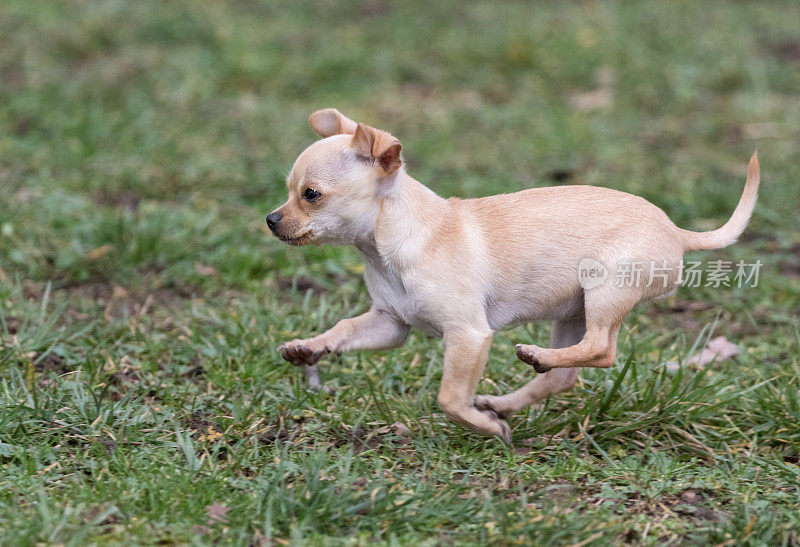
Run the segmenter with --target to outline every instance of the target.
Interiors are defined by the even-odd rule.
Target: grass
[[[797,3],[584,2],[580,3],[409,2],[121,1],[35,2],[8,0],[0,8],[0,422],[0,544],[169,543],[389,544],[486,543],[588,544],[631,543],[798,544],[800,524],[800,232],[797,225],[800,171],[800,33]],[[348,248],[287,248],[265,234],[263,216],[284,200],[283,179],[295,157],[314,138],[305,121],[310,111],[330,105],[399,136],[410,172],[442,195],[476,196],[542,185],[584,183],[613,187],[642,195],[663,208],[682,227],[706,230],[727,219],[742,189],[746,159],[759,147],[764,185],[753,222],[739,245],[697,258],[764,262],[758,288],[684,288],[672,299],[637,310],[622,327],[617,368],[585,371],[579,386],[511,419],[516,449],[474,436],[445,420],[435,404],[443,345],[416,332],[401,350],[327,358],[322,376],[339,388],[331,396],[305,392],[300,374],[280,360],[274,348],[282,341],[320,331],[369,307],[357,254]],[[514,342],[547,340],[547,325],[531,325],[497,334],[480,392],[500,394],[530,379],[532,372],[513,357]],[[666,367],[705,344],[712,335],[724,335],[743,350],[735,359],[699,369]]]

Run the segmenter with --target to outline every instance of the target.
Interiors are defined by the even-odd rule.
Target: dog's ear
[[[398,139],[386,132],[374,128],[362,123],[358,123],[352,140],[351,145],[357,152],[363,156],[376,160],[387,175],[394,173],[402,164],[402,160],[400,154],[402,146]]]
[[[309,116],[309,123],[312,129],[318,134],[323,137],[327,137],[339,134],[354,134],[357,126],[355,122],[342,114],[336,108],[329,108],[316,111]]]

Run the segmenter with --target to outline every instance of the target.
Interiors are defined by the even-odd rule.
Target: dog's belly
[[[518,324],[536,320],[557,320],[581,315],[583,311],[583,291],[578,287],[571,291],[561,293],[537,291],[515,292],[510,295],[488,299],[486,305],[486,315],[490,328],[495,331]]]

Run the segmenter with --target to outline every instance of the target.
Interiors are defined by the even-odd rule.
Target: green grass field
[[[56,543],[415,544],[796,544],[800,543],[800,47],[800,5],[796,2],[421,2],[76,0],[41,2],[5,0],[0,8],[0,544]],[[264,215],[285,200],[284,179],[296,155],[316,137],[305,123],[309,112],[330,106],[400,137],[409,173],[442,195],[475,196],[555,184],[593,184],[634,192],[661,206],[681,227],[704,230],[726,221],[742,192],[747,158],[758,146],[764,184],[753,221],[738,245],[692,259],[763,261],[758,288],[682,288],[673,298],[636,310],[623,324],[616,368],[584,371],[579,386],[511,419],[515,449],[469,433],[445,419],[436,404],[443,343],[415,332],[403,349],[329,357],[321,365],[323,380],[338,388],[332,395],[307,393],[300,372],[280,360],[275,347],[287,339],[316,333],[369,308],[358,255],[352,248],[286,248],[265,231]],[[499,394],[518,387],[535,373],[513,356],[516,342],[546,343],[549,325],[537,324],[498,333],[479,393]],[[741,348],[738,357],[704,367],[669,367],[721,334]]]

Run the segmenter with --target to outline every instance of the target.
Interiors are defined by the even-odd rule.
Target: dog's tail
[[[759,165],[756,151],[751,158],[749,163],[746,183],[740,200],[731,217],[722,227],[712,231],[704,232],[696,232],[679,229],[684,242],[685,250],[709,250],[722,248],[734,243],[744,230],[748,223],[756,203],[760,178],[759,171]]]

